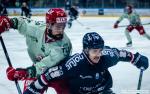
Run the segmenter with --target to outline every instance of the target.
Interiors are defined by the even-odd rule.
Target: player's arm
[[[12,81],[14,81],[15,77],[17,80],[23,80],[27,78],[32,78],[36,77],[45,71],[45,69],[50,68],[48,67],[52,67],[58,64],[62,60],[66,57],[64,56],[62,51],[56,50],[58,51],[56,51],[45,57],[39,62],[38,61],[35,65],[25,68],[14,69],[13,67],[8,67],[6,71],[8,79]],[[15,76],[16,75],[18,76]]]
[[[126,14],[122,14],[124,15],[121,15],[117,21],[115,22],[113,27],[116,28],[118,28],[118,24],[125,18],[126,18]]]
[[[52,67],[58,64],[62,60],[66,57],[70,55],[71,51],[71,45],[70,40],[68,43],[70,43],[67,47],[64,48],[66,49],[61,50],[63,49],[59,47],[57,48],[58,47],[52,48],[48,48],[51,49],[52,49],[49,55],[44,57],[41,57],[41,60],[36,63],[35,65],[25,68],[19,68],[15,69],[11,67],[8,67],[6,73],[7,71],[7,75],[8,79],[13,81],[15,77],[16,79],[17,78],[19,80],[24,80],[26,78],[32,78],[36,77],[42,73],[43,73],[43,71],[49,67]],[[16,77],[13,76],[17,74],[17,75],[19,75]]]
[[[40,94],[41,90],[46,87],[48,87],[48,84],[52,81],[56,79],[63,79],[65,77],[65,73],[62,68],[62,66],[57,66],[50,68],[45,71],[42,75],[40,75],[36,81],[30,84],[30,86],[28,86],[26,90],[25,90],[23,94]]]
[[[11,20],[13,24],[13,28],[18,30],[20,34],[21,34],[27,37],[36,37],[37,36],[37,32],[38,34],[40,30],[44,25],[45,27],[45,24],[41,23],[38,21],[34,21],[28,18],[24,17],[20,17],[16,18],[11,18]]]
[[[77,19],[79,15],[79,13],[77,9],[74,9],[74,18]]]
[[[49,65],[48,64],[51,64],[51,61],[47,61],[48,63],[47,66],[41,63],[41,66],[38,66],[38,69],[36,65],[31,66],[26,68],[16,68],[16,69],[12,67],[8,67],[6,71],[7,77],[10,81],[19,80],[25,80],[23,79],[38,77],[36,76],[41,74],[40,73],[42,74],[45,70],[49,68]],[[62,60],[58,61],[58,63],[62,62],[60,61]]]
[[[36,21],[32,21],[31,19],[21,17],[17,18],[10,18],[7,16],[0,16],[0,24],[1,22],[0,27],[0,34],[4,32],[9,30],[10,28],[17,29],[19,32],[20,33],[26,36],[31,37],[35,37],[37,32],[39,29],[38,28],[38,24],[36,24],[37,22]]]
[[[148,60],[148,58],[146,56],[142,55],[139,53],[138,52],[134,54],[131,52],[124,50],[119,50],[115,48],[112,48],[112,49],[117,56],[118,57],[118,61],[131,62],[131,64],[135,65],[138,69],[139,68],[144,67],[142,68],[147,69],[149,65]]]
[[[81,65],[78,65],[77,62],[73,62],[75,63],[77,64],[75,66],[74,66],[72,62],[74,61],[71,60],[73,59],[77,56],[79,55],[75,55],[72,57],[73,58],[67,59],[68,60],[64,62],[63,61],[61,65],[53,67],[48,69],[41,75],[40,76],[37,80],[30,85],[23,94],[35,94],[37,91],[38,93],[45,87],[47,87],[50,82],[56,79],[61,79],[66,78],[68,79],[76,76],[76,73],[80,71],[76,71],[80,68],[77,67]]]

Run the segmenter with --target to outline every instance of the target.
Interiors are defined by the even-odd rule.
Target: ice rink
[[[121,49],[126,49],[126,43],[127,42],[126,38],[124,34],[125,27],[121,27],[116,29],[113,29],[113,25],[117,19],[117,17],[79,17],[78,21],[74,21],[71,30],[66,27],[65,31],[71,40],[73,47],[73,53],[80,53],[82,50],[82,38],[85,33],[90,32],[97,32],[103,37],[105,41],[105,45],[118,48]],[[112,89],[118,94],[136,94],[131,92],[126,93],[123,91],[132,90],[136,90],[140,72],[136,67],[131,64],[127,62],[119,62],[116,66],[112,67],[109,69],[112,75],[113,79],[113,87]],[[16,30],[10,29],[11,32],[7,32],[2,34],[12,64],[15,68],[19,67],[23,67],[24,68],[32,65],[32,63],[28,55],[24,36],[20,35]],[[5,55],[1,46],[0,47],[0,90],[1,94],[18,94],[17,90],[15,86],[14,82],[12,82],[7,79],[5,71],[8,66]],[[127,49],[128,50],[134,53],[138,52],[146,56],[150,59],[150,40],[140,36],[136,30],[134,30],[131,34],[133,41],[133,47]],[[150,66],[144,73],[142,81],[142,85],[141,88],[144,92],[140,94],[150,94]],[[146,17],[141,19],[142,23],[146,23],[150,22],[150,18]],[[149,35],[150,33],[150,25],[145,25],[145,30]],[[37,20],[42,21],[46,18],[42,17],[32,17],[32,19],[36,19]],[[127,20],[123,20],[120,24],[121,25],[128,25],[128,21]],[[55,94],[54,90],[51,89],[50,88],[46,94]],[[22,89],[24,83],[20,81],[19,83]]]

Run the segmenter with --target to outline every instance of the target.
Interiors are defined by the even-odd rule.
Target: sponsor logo
[[[100,91],[104,90],[105,86],[101,86],[101,84],[97,84],[97,85],[89,87],[80,87],[80,88],[79,92],[83,94],[85,94],[86,91],[86,94],[100,94],[97,92],[102,92]]]
[[[74,56],[69,60],[68,61],[65,65],[67,68],[67,70],[69,70],[73,67],[77,66],[77,63],[84,58],[83,55],[76,54],[75,56]]]
[[[110,49],[105,49],[102,51],[102,55],[109,55],[110,57],[114,57],[115,56],[114,52]]]
[[[66,23],[67,21],[67,17],[60,17],[56,18],[56,23]]]
[[[92,79],[93,77],[89,75],[86,76],[80,75],[80,78],[83,79],[88,79],[88,78]]]

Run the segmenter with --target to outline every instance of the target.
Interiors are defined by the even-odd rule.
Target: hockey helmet
[[[49,10],[48,11],[46,14],[46,24],[60,23],[67,23],[67,15],[63,9],[59,8],[52,8]]]
[[[94,32],[89,32],[91,33],[86,33],[83,38],[83,49],[89,48],[90,50],[90,48],[95,49],[99,49],[99,48],[103,49],[104,45],[104,40],[103,39],[98,33]]]

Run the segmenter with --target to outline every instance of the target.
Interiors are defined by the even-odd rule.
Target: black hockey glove
[[[148,59],[146,56],[140,55],[139,53],[135,53],[137,54],[134,54],[134,58],[132,62],[132,65],[133,63],[136,67],[142,69],[140,68],[144,68],[145,71],[148,67],[149,66]]]
[[[41,90],[36,88],[33,82],[32,84],[31,82],[30,86],[26,87],[28,88],[22,93],[25,94],[43,94],[41,92],[43,91]]]

